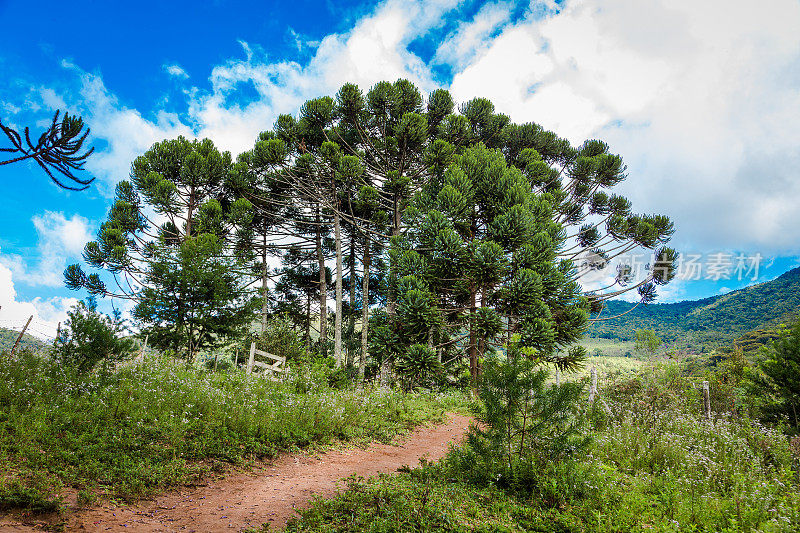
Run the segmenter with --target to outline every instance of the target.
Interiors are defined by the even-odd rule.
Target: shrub
[[[575,383],[566,383],[559,386],[545,384],[549,372],[537,368],[534,363],[521,356],[517,356],[504,363],[496,359],[487,360],[479,392],[480,401],[474,411],[477,422],[470,429],[465,447],[452,453],[453,466],[470,480],[482,484],[493,483],[524,492],[543,489],[541,471],[546,468],[562,478],[569,477],[575,454],[587,446],[590,440],[580,432],[581,419],[578,401],[583,386]]]
[[[767,396],[768,400],[762,410],[766,419],[774,421],[779,420],[788,420],[796,432],[800,431],[800,321],[797,321],[790,329],[781,331],[778,337],[766,351],[768,357],[759,364],[760,375],[754,376],[754,381],[757,387]]]
[[[308,356],[304,343],[297,332],[292,326],[290,320],[282,316],[276,316],[269,319],[264,334],[257,335],[254,339],[260,349],[278,356],[287,358],[287,362],[293,362],[305,360]],[[245,349],[246,353],[250,349],[249,341]]]
[[[135,341],[130,338],[121,338],[122,328],[120,320],[112,321],[108,316],[98,312],[93,302],[87,304],[80,300],[67,314],[68,319],[63,330],[54,343],[54,357],[60,362],[81,372],[88,372],[101,362],[109,363],[121,360],[130,355],[135,349]]]

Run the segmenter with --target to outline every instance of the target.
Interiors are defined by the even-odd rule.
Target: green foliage
[[[437,359],[435,351],[427,346],[420,344],[414,344],[401,354],[396,362],[396,368],[398,372],[401,386],[405,391],[409,391],[426,384],[430,382],[431,378],[441,370],[441,366]]]
[[[288,363],[299,362],[305,360],[308,356],[305,344],[297,332],[293,327],[290,320],[284,316],[274,316],[267,321],[264,333],[259,333],[256,340],[258,348],[267,352],[281,357],[285,357]],[[249,346],[245,347],[249,350]]]
[[[95,178],[81,178],[74,171],[82,171],[86,160],[93,152],[94,148],[84,149],[83,145],[90,132],[89,128],[84,129],[84,122],[80,116],[71,116],[66,112],[59,122],[60,110],[55,110],[50,126],[38,137],[31,137],[29,128],[25,127],[22,134],[9,125],[0,122],[0,129],[11,144],[11,147],[0,147],[0,153],[8,154],[10,159],[0,160],[0,166],[30,159],[36,162],[58,187],[70,190],[85,190]]]
[[[506,362],[491,359],[486,362],[484,374],[479,389],[480,401],[475,410],[477,424],[471,426],[464,449],[453,454],[454,469],[466,479],[484,485],[491,483],[525,493],[539,489],[540,473],[543,467],[558,465],[569,466],[576,455],[588,445],[588,439],[580,431],[581,418],[577,405],[583,387],[576,383],[566,383],[559,386],[545,384],[549,373],[517,353]]]
[[[791,328],[781,331],[778,339],[773,342],[766,351],[767,358],[758,365],[761,375],[754,375],[754,381],[763,394],[768,395],[768,399],[763,407],[766,417],[772,421],[785,420],[794,427],[795,432],[800,431],[800,319]]]
[[[636,331],[635,336],[635,349],[641,353],[653,356],[658,348],[661,344],[661,340],[652,329],[647,329],[649,330],[641,329]]]
[[[120,181],[107,221],[102,224],[96,240],[88,243],[84,251],[84,258],[91,267],[113,273],[118,286],[110,289],[97,273],[86,275],[79,265],[70,265],[64,272],[67,286],[72,289],[87,289],[92,295],[109,296],[120,295],[137,303],[133,313],[154,347],[179,353],[191,360],[203,349],[221,343],[225,338],[238,335],[253,317],[255,306],[248,276],[248,256],[235,246],[240,233],[247,232],[252,222],[252,206],[249,201],[239,196],[236,187],[238,171],[228,152],[220,152],[210,140],[192,141],[181,138],[159,142],[132,163],[131,181]],[[164,221],[159,227],[144,213],[149,209],[155,211]]]
[[[84,373],[90,371],[100,363],[107,364],[120,361],[132,354],[136,347],[135,341],[131,337],[122,338],[123,329],[120,323],[113,321],[107,316],[98,312],[94,305],[86,305],[83,301],[79,301],[71,310],[67,311],[68,319],[58,339],[54,342],[53,357],[63,364]]]
[[[254,459],[269,457],[281,451],[327,444],[340,440],[363,442],[374,440],[387,441],[410,427],[428,420],[441,420],[445,411],[454,409],[464,402],[455,395],[407,394],[385,391],[331,389],[324,374],[312,384],[299,382],[310,374],[279,383],[246,376],[242,371],[209,372],[167,359],[148,359],[142,364],[126,366],[114,373],[83,373],[25,352],[13,360],[0,358],[0,462],[4,466],[0,482],[0,506],[41,506],[40,497],[56,501],[63,485],[87,492],[94,491],[113,498],[139,498]]]

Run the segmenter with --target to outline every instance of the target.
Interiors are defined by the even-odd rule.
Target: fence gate
[[[271,380],[279,380],[279,375],[285,372],[285,366],[286,358],[282,357],[260,350],[256,349],[256,345],[253,341],[251,345],[249,358],[246,371],[248,375],[253,373],[255,367],[262,369],[261,376]],[[268,359],[274,361],[270,364],[254,360],[256,354],[260,355]]]

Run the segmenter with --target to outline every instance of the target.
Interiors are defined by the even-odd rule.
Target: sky
[[[6,124],[41,131],[57,108],[81,115],[91,128],[91,142],[97,150],[86,163],[86,174],[96,178],[89,191],[71,192],[56,187],[33,163],[0,166],[4,200],[0,215],[0,326],[19,326],[32,314],[41,336],[52,334],[68,308],[85,295],[63,288],[63,267],[81,260],[81,252],[107,214],[116,183],[128,177],[131,161],[159,140],[180,135],[209,139],[235,155],[251,147],[259,131],[270,129],[279,113],[295,113],[308,98],[333,94],[344,82],[355,82],[366,90],[378,81],[408,78],[426,94],[440,86],[450,90],[458,102],[485,96],[516,123],[534,121],[577,144],[591,138],[602,139],[627,162],[628,178],[618,190],[631,199],[635,212],[667,214],[677,229],[671,245],[683,254],[679,279],[660,291],[660,302],[708,297],[772,278],[800,264],[800,19],[800,1],[772,0],[756,9],[753,2],[737,0],[578,0],[531,2],[461,2],[453,0],[358,2],[295,0],[291,2],[249,2],[226,0],[207,2],[37,2],[34,14],[28,1],[0,0],[0,118]]]

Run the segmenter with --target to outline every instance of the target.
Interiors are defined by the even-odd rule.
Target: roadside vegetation
[[[368,480],[351,478],[345,490],[333,500],[320,500],[287,527],[287,532],[358,531],[547,531],[580,532],[677,531],[795,531],[800,519],[800,498],[798,472],[800,446],[780,428],[771,427],[742,412],[716,413],[712,421],[703,418],[701,397],[696,380],[677,363],[657,363],[649,365],[633,378],[618,379],[602,395],[609,411],[596,403],[590,407],[583,396],[574,420],[584,422],[572,442],[589,439],[585,446],[573,445],[541,457],[541,446],[528,463],[537,465],[530,475],[508,476],[507,467],[515,462],[501,461],[503,446],[483,449],[473,445],[475,429],[467,445],[453,450],[442,462]],[[535,444],[552,436],[552,426],[537,419]],[[514,448],[520,448],[519,436],[511,440]]]
[[[128,364],[117,370],[102,368],[89,373],[25,352],[13,360],[4,354],[0,359],[0,460],[0,509],[56,510],[65,488],[78,491],[79,502],[88,503],[100,498],[132,499],[144,496],[255,460],[269,458],[280,452],[344,441],[360,443],[375,439],[386,442],[419,423],[441,420],[444,413],[463,403],[460,393],[403,394],[399,392],[330,386],[331,370],[321,364],[298,369],[294,376],[284,382],[274,382],[247,375],[239,369],[213,372],[167,358],[152,358],[140,364]]]

